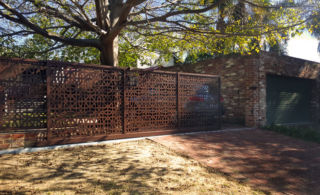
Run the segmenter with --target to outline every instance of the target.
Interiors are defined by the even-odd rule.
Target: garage
[[[312,95],[312,91],[313,79],[305,79],[293,77],[289,77],[272,75],[267,75],[267,90],[266,88],[267,95],[266,99],[267,107],[266,119],[267,125],[275,124],[288,125],[295,125],[311,123],[312,122],[311,105]]]

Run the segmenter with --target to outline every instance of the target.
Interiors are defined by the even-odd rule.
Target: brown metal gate
[[[128,70],[106,66],[77,64],[51,61],[36,61],[16,59],[0,59],[0,132],[27,129],[45,129],[47,136],[42,140],[47,140],[47,144],[68,143],[142,136],[201,130],[210,130],[219,129],[221,120],[219,99],[220,95],[220,80],[218,76],[156,71]]]

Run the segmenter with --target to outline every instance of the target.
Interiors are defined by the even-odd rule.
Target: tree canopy
[[[307,27],[310,33],[319,40],[318,47],[318,52],[320,55],[320,11],[319,9],[316,11],[314,11],[313,16],[307,23]]]
[[[168,58],[173,55],[180,56],[187,51],[190,55],[202,53],[210,54],[219,53],[229,53],[233,52],[246,53],[259,52],[263,42],[273,45],[287,39],[288,35],[298,33],[309,24],[308,28],[317,29],[318,22],[310,23],[319,17],[319,0],[279,0],[275,1],[267,0],[168,0],[164,1],[154,0],[15,0],[0,0],[0,15],[2,44],[7,49],[1,53],[5,53],[12,50],[13,55],[18,50],[26,57],[32,57],[62,58],[69,60],[92,62],[116,66],[120,57],[120,64],[127,66],[135,62],[143,53],[152,52],[160,53],[163,58]]]

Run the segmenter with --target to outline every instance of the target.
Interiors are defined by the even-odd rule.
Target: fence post
[[[124,135],[126,132],[126,117],[125,119],[126,113],[125,114],[126,110],[126,71],[125,69],[121,72],[123,73],[122,86],[122,93],[123,91],[122,100],[122,131]]]
[[[218,109],[219,107],[218,112],[219,112],[218,115],[219,113],[218,120],[219,120],[218,123],[218,128],[221,129],[222,123],[222,112],[221,97],[221,79],[222,78],[218,77]]]
[[[180,78],[180,74],[181,73],[177,72],[176,77],[176,103],[177,119],[177,128],[180,128],[181,124],[180,125],[181,121],[179,120],[181,120],[180,111],[179,98],[180,82],[179,83]]]
[[[50,115],[51,111],[50,106],[50,102],[51,96],[50,98],[51,92],[51,87],[50,89],[51,79],[51,71],[48,65],[48,61],[45,62],[46,72],[46,86],[47,90],[46,93],[46,97],[47,103],[46,101],[47,107],[47,137],[47,141],[48,143],[50,139],[52,135],[51,135],[52,133],[50,129],[51,127],[51,119]]]

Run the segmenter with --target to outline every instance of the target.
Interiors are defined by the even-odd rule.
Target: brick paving
[[[233,178],[246,183],[267,193],[278,194],[320,194],[320,144],[308,142],[292,138],[269,131],[254,129],[256,130],[229,131],[187,135],[171,135],[152,138],[153,140],[166,146],[178,152],[186,155],[197,160],[202,163],[228,175]]]

